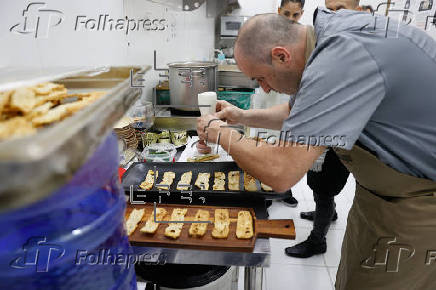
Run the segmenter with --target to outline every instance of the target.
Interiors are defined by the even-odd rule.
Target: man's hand
[[[204,140],[208,142],[214,143],[218,143],[218,138],[220,130],[221,130],[221,126],[226,125],[226,123],[220,120],[217,116],[213,115],[206,115],[197,119],[197,132],[200,140]]]
[[[228,124],[243,124],[244,114],[244,110],[241,109],[231,104],[226,101],[218,100],[220,101],[217,101],[216,109],[217,113],[216,112],[216,117],[222,120],[226,120]]]

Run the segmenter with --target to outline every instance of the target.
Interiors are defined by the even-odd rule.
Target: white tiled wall
[[[160,63],[163,67],[167,62],[179,60],[205,60],[209,58],[214,45],[214,19],[206,17],[206,5],[193,12],[177,12],[166,5],[157,4],[146,0],[77,0],[73,1],[63,0],[47,0],[45,9],[54,9],[62,12],[63,20],[61,24],[50,29],[47,37],[36,38],[31,35],[21,35],[9,31],[14,24],[23,22],[22,12],[31,1],[2,0],[0,4],[0,41],[1,45],[0,66],[16,65],[35,66],[55,66],[84,65],[88,66],[103,65],[141,64],[152,64],[153,56],[153,50],[157,50],[160,57]],[[127,16],[132,19],[150,18],[165,19],[168,27],[163,31],[134,31],[127,35],[122,31],[75,31],[76,16],[81,15],[97,19],[100,14],[109,14],[111,18],[117,19]]]

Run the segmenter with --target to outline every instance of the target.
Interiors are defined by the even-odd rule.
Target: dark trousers
[[[314,198],[316,205],[314,220],[314,227],[309,238],[315,239],[317,241],[325,241],[325,237],[329,228],[332,218],[335,212],[335,207],[334,196],[338,195],[346,184],[349,174],[348,170],[346,168],[341,162],[334,151],[328,148],[322,168],[320,172],[309,171],[307,174],[307,185],[313,190]]]

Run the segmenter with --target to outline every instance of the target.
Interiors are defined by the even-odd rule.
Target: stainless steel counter
[[[207,265],[230,266],[244,266],[244,290],[262,290],[263,280],[263,267],[270,267],[270,261],[271,251],[269,239],[260,238],[256,241],[254,250],[250,253],[197,250],[174,248],[138,247],[133,247],[134,253],[144,257],[144,261],[153,264],[163,264],[167,263],[176,264],[194,264]]]
[[[146,262],[162,264],[166,263],[177,264],[198,264],[209,265],[232,266],[238,266],[269,267],[270,263],[270,258],[271,252],[269,239],[259,238],[256,242],[254,250],[250,253],[238,252],[228,252],[216,251],[196,250],[176,248],[135,247],[133,247],[136,255],[145,255],[152,260]]]

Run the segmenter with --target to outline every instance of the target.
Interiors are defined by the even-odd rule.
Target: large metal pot
[[[172,63],[168,64],[169,68],[170,98],[170,105],[176,109],[188,111],[198,111],[198,94],[208,91],[216,91],[216,78],[217,64],[210,62],[179,62],[177,63]]]

